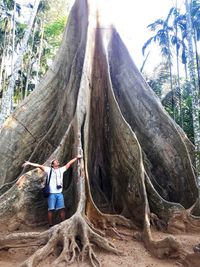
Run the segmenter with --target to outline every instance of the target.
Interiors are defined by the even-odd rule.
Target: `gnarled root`
[[[166,226],[167,227],[165,222],[159,218],[158,217],[156,214],[152,213],[150,213],[150,221],[152,226],[154,227],[158,230],[166,230]]]
[[[169,236],[161,240],[156,240],[158,241],[153,240],[151,233],[150,225],[149,220],[147,214],[145,217],[143,235],[142,233],[142,238],[147,249],[155,256],[162,259],[163,258],[179,258],[182,256],[183,252],[179,243],[171,236]]]
[[[16,243],[19,246],[23,244],[30,244],[30,242],[33,242],[40,246],[33,255],[30,256],[26,261],[21,264],[21,266],[26,267],[32,267],[37,266],[40,262],[44,260],[54,251],[55,251],[58,245],[62,247],[62,251],[53,263],[53,266],[57,266],[60,262],[65,262],[68,264],[73,263],[76,259],[83,261],[88,257],[90,262],[91,262],[92,266],[101,266],[101,264],[96,256],[92,247],[93,244],[108,251],[117,254],[121,253],[114,247],[114,245],[101,235],[101,232],[95,231],[88,224],[84,219],[81,214],[75,214],[69,219],[55,226],[48,230],[43,233],[25,233],[11,234],[5,238],[1,238],[0,243],[1,248],[15,247]]]
[[[186,257],[180,262],[184,265],[182,266],[189,267],[199,267],[200,265],[200,253],[190,253],[192,254],[187,254]]]
[[[93,202],[90,202],[90,205],[87,206],[87,217],[90,223],[90,226],[93,228],[97,228],[102,229],[107,232],[105,233],[108,235],[119,239],[123,239],[123,237],[124,233],[119,233],[118,229],[115,227],[120,226],[131,229],[138,229],[133,223],[132,221],[120,215],[116,215],[106,214],[101,213],[99,209],[97,208]]]
[[[86,215],[87,217],[91,227],[94,228],[98,227],[97,228],[105,230],[107,234],[114,235],[119,238],[122,239],[122,237],[116,228],[116,226],[122,226],[131,229],[139,229],[133,223],[130,219],[125,218],[124,216],[120,215],[112,214],[114,215],[109,214],[105,214],[100,211],[97,207],[93,201],[90,190],[89,185],[87,180],[86,186],[87,190],[87,196]]]
[[[168,232],[173,233],[194,232],[200,232],[200,221],[199,217],[196,217],[190,214],[190,209],[188,210],[182,209],[180,210],[175,210],[172,214],[168,222]]]
[[[159,258],[179,258],[180,256],[180,252],[179,254],[180,249],[180,245],[173,237],[169,236],[161,240],[156,241],[152,239],[146,240],[144,240],[145,242],[146,247],[150,250],[152,254]]]

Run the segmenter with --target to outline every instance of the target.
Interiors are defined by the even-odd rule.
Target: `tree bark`
[[[45,204],[39,189],[44,178],[42,173],[36,169],[31,171],[21,169],[22,162],[28,160],[48,165],[52,159],[56,158],[63,164],[75,155],[82,153],[83,158],[66,174],[64,186],[65,203],[68,219],[44,232],[11,233],[0,238],[0,249],[32,243],[38,245],[38,250],[21,265],[24,266],[36,266],[53,252],[59,244],[62,248],[60,254],[52,265],[56,266],[61,262],[72,263],[78,254],[83,261],[87,255],[93,266],[101,265],[93,250],[91,244],[117,254],[121,253],[103,235],[103,230],[116,232],[116,225],[130,227],[139,231],[141,239],[152,254],[160,258],[183,254],[180,244],[171,237],[158,241],[152,239],[150,222],[173,233],[178,229],[177,223],[182,217],[187,223],[184,230],[187,231],[193,219],[185,208],[192,207],[198,198],[196,179],[192,166],[194,148],[182,131],[163,109],[158,99],[144,80],[131,59],[126,48],[115,29],[103,20],[101,8],[93,1],[77,0],[72,8],[61,46],[54,63],[37,89],[25,99],[3,125],[0,131],[0,154],[1,166],[0,173],[1,181],[0,214],[1,230],[13,232],[19,229],[23,229],[23,225],[35,225],[46,223],[44,215]],[[196,220],[196,231],[200,231],[200,222]],[[14,181],[19,177],[17,187]],[[195,213],[199,213],[198,204]]]

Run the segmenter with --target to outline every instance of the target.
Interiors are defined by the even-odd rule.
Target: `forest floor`
[[[118,239],[115,237],[109,237],[108,239],[120,250],[124,252],[123,255],[117,255],[106,252],[100,249],[94,247],[94,250],[103,267],[112,267],[124,265],[122,266],[127,267],[172,267],[183,266],[175,259],[166,259],[162,260],[154,257],[145,248],[143,243],[135,240],[131,231],[126,230],[125,234],[129,234],[123,236],[123,240]],[[27,247],[23,248],[11,248],[6,251],[1,249],[0,254],[0,267],[16,267],[19,263],[24,261],[27,258],[35,251],[35,247]],[[193,253],[193,246],[200,243],[200,234],[191,233],[189,234],[180,234],[175,236],[175,239],[178,240],[188,253]],[[50,263],[52,263],[56,256],[56,252],[50,256],[42,263],[37,266],[42,267],[54,266]],[[152,235],[155,240],[158,240],[164,237],[170,235],[168,234],[156,231],[152,231]],[[91,266],[89,262],[84,262],[82,263],[76,262],[70,265],[72,267],[87,267]],[[55,267],[63,267],[67,265],[61,264]],[[43,229],[38,229],[38,231],[45,230]],[[122,228],[121,231],[125,231]]]

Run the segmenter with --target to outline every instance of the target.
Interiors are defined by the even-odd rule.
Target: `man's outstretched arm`
[[[28,166],[32,166],[38,168],[39,168],[43,171],[45,171],[45,167],[46,166],[35,163],[32,163],[28,161],[24,161],[26,162],[22,165],[24,167],[30,165]],[[19,188],[22,187],[23,184],[26,178],[25,174],[24,176],[23,174],[22,176],[20,176],[16,183],[16,184]]]
[[[45,171],[45,166],[43,165],[39,165],[41,164],[33,163],[28,161],[24,161],[26,162],[22,165],[24,167],[30,165],[28,166],[32,166],[38,168],[39,168],[43,171]]]
[[[69,161],[65,166],[66,170],[75,162],[79,159],[83,157],[79,155],[78,156]]]

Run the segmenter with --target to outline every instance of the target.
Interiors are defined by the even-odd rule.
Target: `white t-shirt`
[[[63,174],[66,170],[66,168],[64,165],[63,167],[56,169],[52,168],[52,171],[49,186],[50,184],[50,193],[60,193],[62,192],[62,187],[61,187],[61,188],[57,189],[57,185],[61,185],[62,186],[63,185]],[[49,179],[49,177],[51,169],[50,167],[46,167],[45,165],[45,171],[47,175],[47,179]]]

